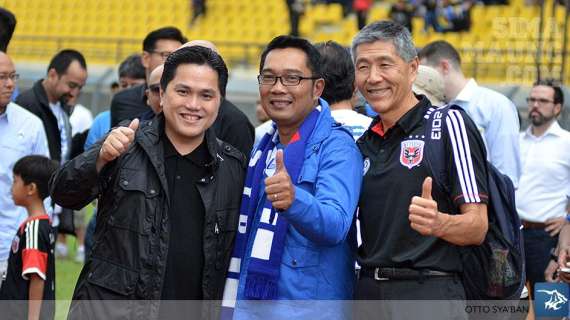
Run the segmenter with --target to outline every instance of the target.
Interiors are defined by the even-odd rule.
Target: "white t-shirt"
[[[343,109],[338,110],[331,110],[331,113],[334,119],[341,124],[351,132],[355,141],[367,130],[370,125],[372,118],[368,117],[357,112],[353,110]]]
[[[68,121],[67,116],[61,106],[60,102],[54,103],[49,103],[51,109],[57,120],[58,128],[60,132],[61,144],[61,162],[62,164],[66,161],[69,154],[70,141],[68,141],[68,135],[67,131],[68,129],[66,126],[66,121]]]
[[[90,110],[80,104],[76,104],[70,117],[70,122],[72,130],[72,138],[76,133],[81,133],[90,128],[93,122],[93,116]]]

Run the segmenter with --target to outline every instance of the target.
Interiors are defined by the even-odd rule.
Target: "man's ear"
[[[30,184],[25,185],[26,189],[26,195],[28,196],[32,196],[38,193],[39,191],[36,183],[34,182],[28,183]]]
[[[411,83],[414,83],[416,79],[417,76],[420,63],[420,62],[417,56],[409,63],[410,69],[410,77]]]
[[[148,52],[147,51],[143,51],[141,59],[142,64],[146,70],[148,70],[150,63],[151,54]]]
[[[439,66],[441,70],[443,75],[446,75],[450,73],[452,68],[453,68],[452,64],[446,59],[442,59],[439,64]]]
[[[47,77],[50,81],[55,81],[60,77],[55,69],[56,68],[52,68],[48,70]]]
[[[323,78],[318,78],[320,79],[316,79],[313,88],[313,95],[317,97],[320,97],[322,94],[324,90],[325,86],[325,82]]]
[[[562,105],[560,103],[556,103],[554,106],[554,111],[555,117],[557,117],[561,114],[562,110]]]

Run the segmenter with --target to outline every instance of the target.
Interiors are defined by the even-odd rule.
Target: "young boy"
[[[54,319],[55,279],[55,265],[53,252],[55,236],[50,219],[45,210],[43,203],[49,192],[48,187],[49,177],[58,169],[58,164],[43,156],[33,155],[24,157],[17,161],[12,169],[14,177],[11,192],[15,204],[26,208],[28,215],[28,219],[22,223],[12,243],[5,280],[0,291],[0,300],[19,300],[8,303],[4,303],[1,312],[1,319]]]

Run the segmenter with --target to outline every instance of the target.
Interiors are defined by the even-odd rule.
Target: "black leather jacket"
[[[66,164],[52,177],[50,184],[52,197],[58,205],[78,210],[97,197],[99,198],[95,242],[90,256],[80,275],[76,286],[70,311],[70,318],[123,319],[157,319],[165,269],[169,238],[168,210],[169,196],[163,158],[163,147],[160,137],[164,119],[160,114],[155,120],[141,123],[134,142],[126,153],[113,162],[109,163],[97,174],[95,165],[102,141]],[[203,242],[204,264],[202,287],[204,300],[221,300],[239,216],[239,211],[246,165],[245,157],[231,145],[216,139],[212,129],[208,129],[206,136],[207,147],[213,160],[211,164],[211,175],[200,182],[198,187],[205,209],[204,237]],[[96,304],[78,300],[148,300],[143,303]],[[216,317],[218,305],[210,303],[208,308],[202,308],[204,318]]]

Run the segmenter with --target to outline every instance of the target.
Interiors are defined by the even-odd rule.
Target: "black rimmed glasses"
[[[526,98],[527,103],[532,106],[533,105],[536,103],[537,103],[540,105],[545,105],[550,103],[554,103],[554,101],[552,100],[545,99],[541,98],[537,98],[530,97]]]
[[[257,79],[260,85],[275,85],[279,79],[283,86],[295,86],[299,85],[302,80],[315,80],[321,77],[305,77],[297,75],[286,75],[282,76],[268,75],[258,75]]]
[[[3,73],[5,74],[0,74],[0,81],[5,82],[9,79],[15,82],[19,80],[20,75],[16,73],[7,74]]]

